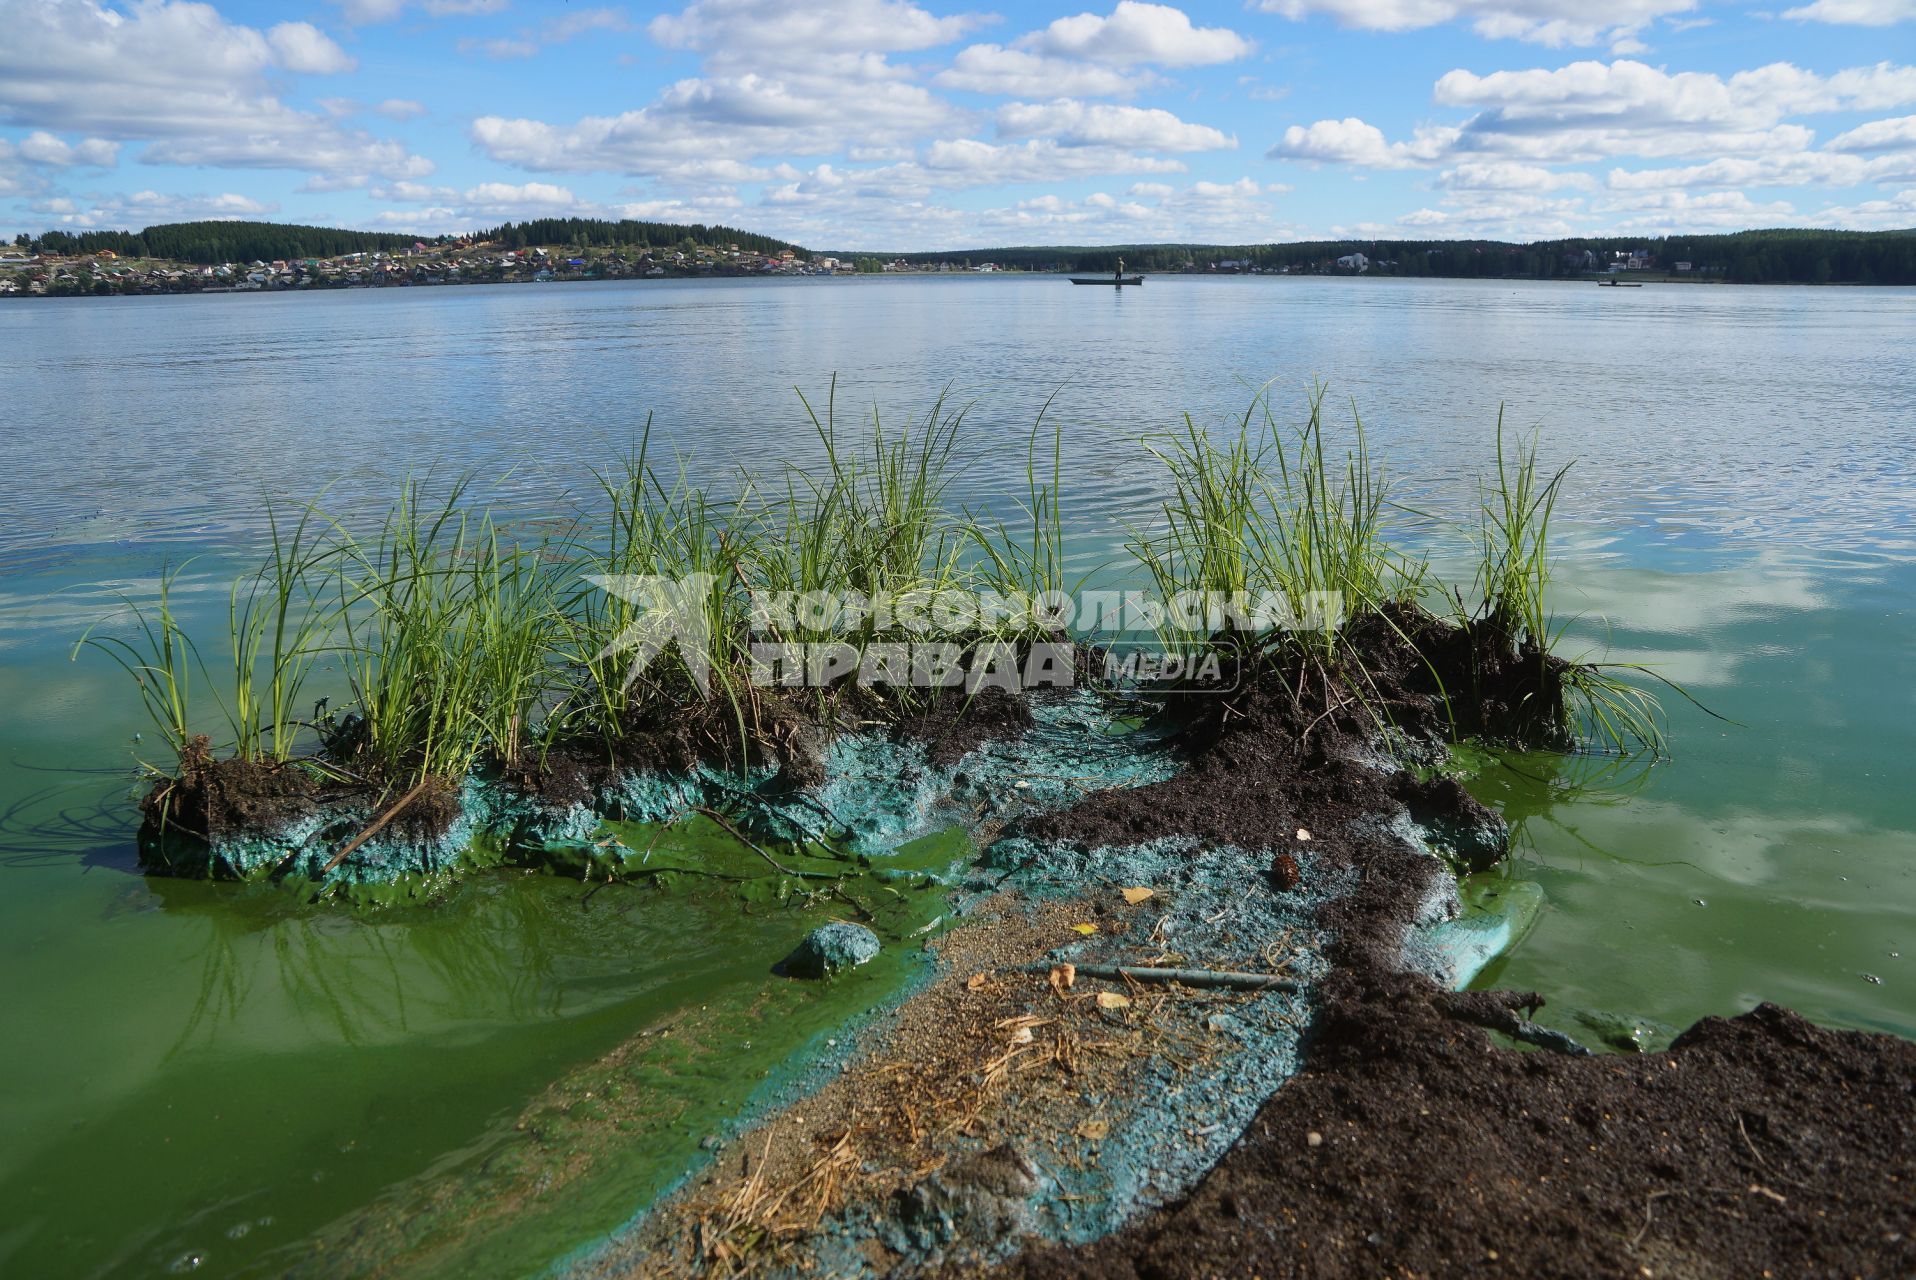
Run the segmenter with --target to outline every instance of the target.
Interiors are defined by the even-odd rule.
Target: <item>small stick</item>
[[[1076,971],[1079,976],[1111,980],[1126,980],[1140,982],[1173,983],[1194,988],[1215,988],[1249,990],[1297,990],[1300,984],[1296,979],[1277,975],[1181,968],[1146,967],[1090,964],[1077,964]],[[1046,972],[1055,965],[1051,962],[1039,962],[1022,968],[1028,972]]]
[[[322,879],[355,851],[382,830],[425,790],[430,780],[423,777],[401,800],[339,851],[332,858],[321,870],[319,874]]]
[[[702,814],[711,819],[729,834],[757,854],[780,873],[798,878],[824,880],[835,880],[839,878],[829,873],[803,871],[786,868],[761,847],[750,839],[722,814],[715,810],[700,806],[692,806],[691,811]]]

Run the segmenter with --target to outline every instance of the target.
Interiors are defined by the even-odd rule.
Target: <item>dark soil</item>
[[[1032,718],[1026,700],[997,687],[987,687],[968,697],[960,690],[948,690],[926,707],[901,718],[894,729],[901,738],[925,742],[932,765],[946,768],[988,742],[1016,738],[1031,726]]]
[[[1085,1248],[1038,1247],[1008,1265],[1027,1277],[1629,1276],[1916,1276],[1916,1046],[1892,1037],[1825,1030],[1771,1004],[1734,1019],[1704,1019],[1660,1055],[1571,1057],[1504,1047],[1481,1028],[1511,1026],[1536,995],[1448,992],[1399,968],[1403,931],[1441,869],[1380,829],[1375,816],[1401,801],[1424,817],[1476,825],[1475,803],[1451,781],[1393,783],[1344,759],[1356,721],[1268,680],[1236,696],[1191,743],[1192,767],[1156,787],[1098,795],[1077,809],[1032,821],[1033,834],[1088,843],[1126,842],[1179,833],[1275,850],[1272,875],[1281,884],[1296,874],[1294,850],[1357,870],[1356,888],[1323,909],[1334,938],[1304,1073],[1278,1091],[1235,1147],[1186,1200]],[[1371,675],[1404,724],[1436,713],[1421,677],[1380,643]],[[1509,732],[1538,704],[1529,661],[1508,664],[1483,696]]]
[[[359,801],[368,812],[381,811],[413,788],[393,791],[358,782],[323,779],[313,770],[297,763],[212,758],[209,740],[199,736],[182,755],[179,776],[159,782],[141,801],[143,820],[140,835],[142,847],[164,855],[166,836],[180,832],[212,845],[227,837],[276,833],[307,819],[326,803]],[[385,827],[394,835],[421,840],[435,838],[449,828],[459,812],[457,785],[445,779],[432,779]],[[356,822],[343,820],[337,830],[325,833],[327,838],[341,843],[358,834]]]
[[[1444,998],[1419,978],[1386,983],[1344,975],[1336,980],[1313,1041],[1309,1071],[1288,1083],[1186,1202],[1083,1249],[1033,1251],[1013,1267],[1028,1277],[1341,1276],[1909,1276],[1916,1263],[1916,1046],[1890,1037],[1828,1031],[1767,1003],[1737,1019],[1703,1019],[1662,1054],[1575,1058],[1506,1049],[1449,1015]]]

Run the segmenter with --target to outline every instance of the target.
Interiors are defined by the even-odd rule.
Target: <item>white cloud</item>
[[[99,138],[89,138],[71,144],[45,131],[34,131],[17,143],[17,152],[22,159],[32,163],[62,168],[77,166],[111,168],[116,166],[120,144]]]
[[[543,213],[570,209],[579,203],[573,192],[566,187],[540,182],[530,182],[518,185],[499,182],[485,182],[464,191],[463,198],[466,206],[494,213]]]
[[[317,175],[306,179],[294,189],[302,193],[325,194],[362,189],[368,185],[370,179],[365,175],[339,175],[335,176]]]
[[[1180,9],[1139,0],[1121,0],[1109,16],[1086,13],[1055,20],[1045,28],[1016,40],[1017,49],[1120,66],[1151,64],[1175,67],[1191,67],[1232,61],[1248,55],[1254,48],[1252,42],[1226,28],[1197,28]]]
[[[1067,146],[1107,146],[1140,150],[1186,152],[1234,148],[1235,139],[1210,126],[1188,123],[1166,110],[1104,104],[1088,104],[1062,97],[1043,104],[1013,103],[999,109],[995,116],[1000,136],[1016,139],[1050,137]]]
[[[857,55],[918,50],[956,41],[983,23],[984,17],[974,14],[938,17],[906,0],[812,0],[806,4],[784,0],[697,0],[680,13],[655,17],[648,26],[648,33],[661,45],[764,63],[766,56],[799,60],[823,54]]]
[[[428,185],[409,181],[399,181],[372,187],[369,193],[373,199],[397,202],[429,204],[434,203],[449,203],[460,199],[460,193],[454,188]]]
[[[1825,144],[1827,150],[1843,152],[1863,152],[1916,150],[1916,115],[1872,121],[1838,135]]]
[[[292,72],[311,74],[336,74],[353,70],[357,64],[339,45],[309,22],[284,22],[273,27],[266,35],[280,67]]]
[[[1407,168],[1437,163],[1457,137],[1457,129],[1423,129],[1412,143],[1389,143],[1380,129],[1354,116],[1339,120],[1320,120],[1307,127],[1290,126],[1267,153],[1268,158],[1357,165],[1372,168]]]
[[[87,207],[72,199],[60,198],[39,202],[30,206],[35,212],[51,216],[57,226],[78,229],[107,228],[138,230],[153,224],[189,220],[250,220],[278,212],[279,205],[236,193],[210,195],[174,195],[145,189],[128,195],[90,195]]]
[[[1802,218],[1788,201],[1757,202],[1741,191],[1721,191],[1698,195],[1683,191],[1664,191],[1616,199],[1599,206],[1597,212],[1613,215],[1621,212],[1630,215],[1619,220],[1612,217],[1608,225],[1617,232],[1675,233],[1689,231],[1736,229],[1776,226],[1800,222]]]
[[[1053,182],[1073,177],[1125,173],[1166,173],[1183,171],[1180,162],[1139,155],[1123,148],[1090,146],[1067,146],[1047,137],[1016,144],[992,144],[968,138],[935,142],[926,149],[922,164],[900,167],[890,177],[921,175],[931,186],[950,187]]]
[[[1120,68],[1037,54],[990,44],[976,44],[961,50],[950,66],[936,74],[932,81],[942,87],[989,94],[1024,96],[1055,94],[1077,97],[1128,96],[1161,84],[1160,78],[1147,70]]]
[[[1493,116],[1481,127],[1516,130],[1541,125],[1553,128],[1656,128],[1706,125],[1737,129],[1767,128],[1789,114],[1884,107],[1916,100],[1916,68],[1884,63],[1846,70],[1824,77],[1786,63],[1775,63],[1724,78],[1701,72],[1669,73],[1636,61],[1621,59],[1612,62],[1580,61],[1555,70],[1502,71],[1480,76],[1462,69],[1448,72],[1435,83],[1434,100],[1441,105],[1487,107]]]
[[[344,19],[351,25],[366,25],[397,20],[410,6],[407,0],[334,0],[341,8]],[[506,10],[511,0],[423,0],[417,7],[430,16],[437,17],[491,13]]]
[[[1832,154],[1825,152],[1804,152],[1791,154],[1748,158],[1726,157],[1695,166],[1641,170],[1612,170],[1607,177],[1607,186],[1613,191],[1632,191],[1820,185],[1851,186],[1868,180],[1871,174],[1869,163],[1856,156]]]
[[[1583,189],[1595,186],[1594,179],[1581,172],[1559,172],[1540,166],[1511,162],[1466,162],[1438,175],[1437,185],[1450,191],[1515,192],[1546,192],[1569,188]]]
[[[1637,31],[1652,20],[1691,10],[1697,0],[1611,0],[1600,6],[1585,0],[1256,0],[1255,7],[1295,20],[1322,14],[1350,28],[1396,31],[1424,28],[1460,19],[1470,20],[1479,34],[1489,38],[1514,38],[1551,46],[1623,43],[1617,52],[1633,52],[1628,46]]]
[[[1437,80],[1433,98],[1441,106],[1477,109],[1460,126],[1421,125],[1409,141],[1391,143],[1379,128],[1355,117],[1289,127],[1269,152],[1270,157],[1377,168],[1406,168],[1476,159],[1551,164],[1592,163],[1623,156],[1669,159],[1775,156],[1807,152],[1815,136],[1808,127],[1786,120],[1790,115],[1879,108],[1916,100],[1916,68],[1881,63],[1821,76],[1781,62],[1723,78],[1703,72],[1671,73],[1630,60],[1577,62],[1561,68],[1476,73],[1455,69]]]
[[[123,13],[86,0],[0,0],[0,120],[17,125],[89,134],[115,141],[152,140],[143,158],[148,162],[285,168],[328,173],[355,172],[414,175],[431,166],[398,145],[343,128],[327,113],[298,110],[282,101],[271,86],[275,73],[336,64],[337,46],[304,24],[281,24],[274,39],[254,29],[229,23],[211,6],[175,0],[146,0]]]
[[[1807,220],[1816,225],[1857,230],[1905,229],[1916,225],[1916,188],[1910,188],[1888,199],[1865,201],[1849,207],[1833,206],[1824,208]]]
[[[1916,20],[1916,0],[1816,0],[1810,5],[1786,10],[1782,16],[1788,19],[1850,25],[1887,26],[1900,22]]]
[[[652,105],[614,117],[589,117],[567,126],[493,116],[479,117],[470,128],[473,139],[493,159],[538,171],[607,170],[648,176],[723,156],[745,161],[760,156],[828,155],[854,145],[909,146],[915,139],[957,123],[957,112],[922,88],[902,81],[880,60],[858,68],[836,67],[821,74],[787,73],[774,77],[755,73],[682,80],[671,86]]]

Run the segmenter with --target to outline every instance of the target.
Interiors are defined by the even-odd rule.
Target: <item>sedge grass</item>
[[[186,566],[163,567],[158,580],[155,599],[148,606],[124,594],[119,600],[132,617],[135,634],[126,637],[105,632],[105,622],[89,627],[76,643],[70,656],[76,659],[81,651],[90,647],[104,653],[135,682],[145,712],[177,760],[185,755],[194,736],[192,692],[194,667],[205,671],[194,640],[183,628],[172,604],[173,590]],[[166,771],[149,763],[147,769],[157,773]]]
[[[947,507],[965,414],[940,397],[922,418],[893,430],[874,413],[858,445],[838,426],[835,383],[820,413],[804,406],[823,448],[823,464],[714,497],[684,474],[662,478],[650,460],[650,422],[630,455],[597,476],[599,499],[566,539],[525,539],[468,509],[465,480],[434,500],[410,481],[377,533],[362,539],[311,507],[290,522],[269,511],[266,557],[228,593],[229,688],[220,699],[234,756],[251,760],[298,760],[303,706],[321,660],[336,659],[345,687],[338,711],[321,724],[320,760],[390,788],[464,776],[488,761],[513,762],[563,741],[597,741],[613,755],[639,718],[669,716],[709,691],[742,750],[767,732],[753,638],[871,644],[890,634],[876,609],[855,626],[827,612],[769,620],[755,606],[772,594],[843,601],[993,597],[1035,602],[1076,591],[1066,568],[1062,433],[1041,410],[1026,445],[1024,501],[1011,521]],[[1280,424],[1266,389],[1223,431],[1206,431],[1187,415],[1177,433],[1145,442],[1168,487],[1152,528],[1133,531],[1127,547],[1161,600],[1278,601],[1284,618],[1327,627],[1229,635],[1214,614],[1167,617],[1158,641],[1171,652],[1226,649],[1285,668],[1310,661],[1364,701],[1369,679],[1324,604],[1341,600],[1341,615],[1376,613],[1417,595],[1426,567],[1390,543],[1391,490],[1355,411],[1345,438],[1329,428],[1324,387],[1311,388],[1300,424]],[[1536,654],[1539,677],[1557,681],[1584,738],[1613,746],[1662,746],[1658,700],[1626,667],[1553,661],[1548,652],[1561,638],[1547,611],[1551,523],[1566,471],[1543,472],[1535,443],[1510,443],[1499,415],[1495,474],[1481,486],[1474,610],[1457,597],[1460,626],[1511,656]],[[136,680],[145,709],[176,754],[192,744],[193,694],[207,672],[172,606],[173,570],[124,636],[91,629],[79,644],[103,650]],[[622,578],[695,585],[677,601],[697,619],[636,669],[631,643],[659,621],[642,596],[603,587]],[[920,612],[938,628],[911,638],[1028,640],[1050,635],[1041,610],[1027,609],[997,632],[977,614]],[[901,687],[886,695],[903,708],[925,692]],[[833,694],[812,691],[822,712]]]
[[[298,735],[310,725],[300,717],[307,680],[331,638],[333,614],[321,588],[338,546],[325,537],[326,527],[315,507],[308,505],[289,529],[269,501],[267,505],[268,553],[257,570],[234,581],[228,597],[228,638],[231,657],[231,696],[223,701],[234,755],[241,760],[287,762],[295,758]]]

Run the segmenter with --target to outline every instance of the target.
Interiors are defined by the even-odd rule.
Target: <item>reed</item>
[[[1353,403],[1351,442],[1340,455],[1327,448],[1324,409],[1326,388],[1318,383],[1307,396],[1307,416],[1293,438],[1270,449],[1277,469],[1265,501],[1270,517],[1254,522],[1251,530],[1262,582],[1281,596],[1290,617],[1302,624],[1324,622],[1330,625],[1300,625],[1292,642],[1328,660],[1337,658],[1341,622],[1414,595],[1427,572],[1426,564],[1395,549],[1385,535],[1390,486],[1381,468],[1373,462],[1363,422]]]
[[[873,608],[856,620],[810,611],[787,619],[754,608],[774,593],[829,599],[915,601],[932,627],[901,638],[1025,642],[1055,635],[1041,609],[1002,620],[923,606],[956,596],[1037,602],[1078,591],[1066,559],[1062,433],[1043,406],[1026,441],[1023,497],[1011,519],[948,506],[966,414],[940,396],[923,416],[894,429],[874,414],[855,434],[839,427],[835,382],[820,412],[800,397],[823,451],[819,466],[740,481],[723,497],[653,465],[649,419],[633,450],[596,476],[596,499],[563,537],[506,529],[469,505],[467,480],[434,497],[411,480],[377,531],[362,538],[312,505],[291,520],[268,508],[268,544],[260,567],[233,583],[226,605],[231,695],[219,697],[235,756],[246,761],[307,762],[395,791],[496,764],[539,764],[556,744],[594,743],[615,761],[633,735],[694,724],[708,746],[750,759],[804,707],[823,722],[844,708],[842,689],[766,690],[753,670],[753,639],[869,644],[900,637],[900,622]],[[1219,431],[1192,420],[1143,446],[1162,468],[1167,492],[1148,528],[1132,530],[1126,547],[1157,597],[1231,602],[1223,614],[1167,616],[1157,640],[1172,653],[1216,652],[1329,694],[1369,706],[1370,677],[1341,620],[1379,617],[1412,650],[1430,617],[1410,614],[1428,567],[1391,543],[1392,491],[1354,407],[1348,431],[1331,427],[1324,386],[1308,391],[1301,422],[1280,424],[1267,388]],[[1519,664],[1529,670],[1537,716],[1605,748],[1661,747],[1660,705],[1635,668],[1556,659],[1561,633],[1548,612],[1551,524],[1567,471],[1544,471],[1535,441],[1511,441],[1499,413],[1495,472],[1480,486],[1474,604],[1450,591],[1470,652],[1469,665],[1423,657],[1446,703],[1459,706]],[[100,648],[136,680],[144,707],[176,755],[193,747],[193,692],[207,670],[173,607],[178,570],[166,572],[154,601],[133,605],[130,634],[90,628],[76,647]],[[643,593],[615,587],[641,580],[672,584],[698,624],[667,638]],[[321,661],[337,661],[344,689],[333,716],[301,719]],[[862,695],[857,712],[904,712],[936,692],[899,686]],[[1323,628],[1234,630],[1240,603]],[[305,731],[318,730],[318,749],[300,754]]]
[[[286,762],[295,758],[298,735],[313,723],[300,717],[308,677],[332,638],[335,617],[323,590],[330,564],[340,549],[326,535],[328,527],[315,506],[307,505],[289,530],[269,500],[267,505],[268,553],[259,568],[235,580],[228,595],[228,648],[231,655],[232,694],[222,701],[235,755],[242,760]]]
[[[1148,445],[1171,479],[1172,495],[1163,502],[1159,531],[1132,539],[1131,550],[1164,598],[1185,592],[1274,602],[1288,629],[1254,638],[1260,653],[1311,652],[1327,662],[1340,658],[1340,622],[1415,593],[1425,567],[1394,549],[1386,539],[1387,481],[1371,457],[1361,418],[1353,416],[1353,441],[1341,454],[1326,444],[1323,386],[1310,390],[1304,422],[1291,432],[1280,426],[1263,389],[1231,430],[1218,437],[1201,431],[1187,415],[1183,433],[1164,444]],[[1220,637],[1211,618],[1203,628],[1173,627],[1165,639],[1180,648],[1244,644],[1246,637]]]
[[[119,598],[132,618],[136,634],[125,636],[106,633],[107,619],[88,628],[76,643],[70,656],[76,660],[81,651],[90,647],[105,654],[134,680],[145,712],[175,757],[173,768],[186,753],[195,735],[192,708],[193,668],[205,670],[193,639],[182,627],[172,605],[172,591],[186,565],[162,568],[154,600],[149,606],[123,593]],[[147,769],[158,774],[167,770],[148,763]]]
[[[1536,436],[1514,450],[1506,441],[1504,411],[1500,406],[1497,423],[1495,485],[1480,484],[1479,558],[1476,587],[1481,603],[1477,617],[1465,623],[1487,631],[1489,642],[1507,646],[1513,653],[1527,641],[1539,650],[1547,649],[1552,639],[1545,599],[1552,567],[1548,549],[1550,523],[1568,465],[1545,478],[1540,468]]]
[[[436,502],[413,480],[370,543],[342,533],[341,566],[335,577],[340,638],[337,649],[350,693],[351,712],[333,727],[332,748],[390,787],[463,777],[485,758],[514,759],[523,747],[553,686],[552,658],[563,630],[540,547],[507,545],[491,520],[462,510],[468,482],[460,481]]]
[[[1079,591],[1088,575],[1067,579],[1062,494],[1062,427],[1052,427],[1048,451],[1042,445],[1044,422],[1056,393],[1041,408],[1026,443],[1025,498],[1019,504],[1021,520],[1014,524],[969,511],[965,513],[963,536],[974,554],[968,564],[968,579],[974,591],[1010,602],[1040,602]],[[1003,639],[1044,639],[1050,632],[1026,608],[1021,617],[1007,617],[996,630]]]

